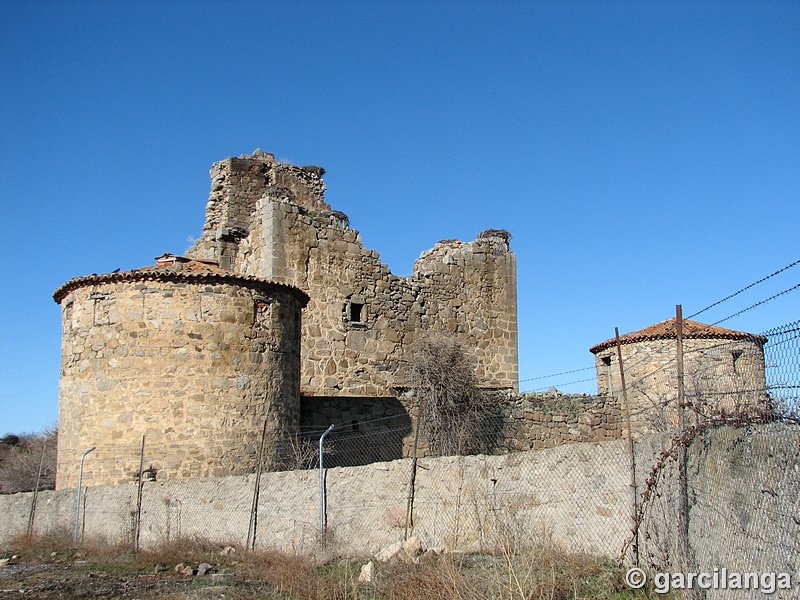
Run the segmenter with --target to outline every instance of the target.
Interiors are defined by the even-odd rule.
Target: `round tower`
[[[683,320],[684,376],[684,396],[690,412],[702,416],[715,416],[744,414],[763,415],[768,403],[763,345],[768,341],[766,337],[709,325],[691,320]],[[679,424],[679,412],[675,401],[677,397],[677,361],[676,324],[674,318],[619,337],[631,414],[631,429],[637,433],[671,430]],[[595,357],[598,391],[600,395],[622,396],[620,373],[617,354],[616,339],[612,338],[590,348]]]
[[[254,470],[265,421],[268,429],[267,461],[274,446],[268,442],[298,427],[300,408],[300,342],[301,312],[309,297],[296,287],[221,270],[215,260],[192,260],[166,253],[153,266],[124,272],[81,277],[70,280],[55,291],[54,298],[62,307],[63,336],[60,390],[57,489],[77,487],[80,456],[94,446],[96,450],[86,459],[83,474],[85,485],[103,485],[133,481],[138,475],[142,440],[148,476],[159,480],[225,476]]]

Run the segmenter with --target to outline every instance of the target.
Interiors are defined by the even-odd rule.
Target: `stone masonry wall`
[[[306,297],[288,286],[235,278],[192,277],[184,274],[126,272],[71,280],[55,297],[62,304],[63,328],[57,479],[57,489],[77,487],[79,459],[88,448],[97,447],[84,470],[84,484],[97,485],[130,481],[138,474],[140,445],[145,435],[148,453],[159,457],[151,466],[161,480],[228,475],[252,471],[265,418],[269,420],[272,433],[296,430],[300,416],[299,375],[300,312]]]
[[[556,392],[546,392],[511,396],[503,407],[505,422],[504,447],[511,451],[546,448],[580,442],[598,442],[620,439],[624,436],[624,423],[621,408],[617,399],[611,396],[593,396],[582,394],[563,394]]]
[[[368,397],[395,396],[395,388],[406,383],[402,374],[405,352],[420,331],[441,330],[453,333],[477,352],[479,375],[491,387],[516,389],[518,376],[517,355],[516,266],[505,232],[488,232],[472,242],[444,241],[422,255],[410,277],[394,276],[375,251],[363,247],[358,231],[349,227],[346,215],[329,209],[322,199],[321,168],[285,166],[261,155],[218,162],[212,171],[212,195],[203,236],[190,251],[191,256],[222,260],[222,265],[235,271],[295,285],[312,297],[304,314],[302,391],[305,395]],[[236,236],[225,234],[235,228]]]
[[[256,201],[268,193],[273,196],[298,203],[306,208],[317,210],[331,210],[324,200],[325,186],[320,176],[325,172],[318,167],[296,167],[275,162],[273,155],[257,151],[254,156],[232,157],[214,164],[211,170],[211,192],[206,208],[206,218],[201,243],[215,245],[215,256],[204,256],[218,260],[223,269],[232,270],[235,263],[240,240],[248,234]]]
[[[497,394],[497,405],[487,411],[487,416],[479,430],[484,451],[495,454],[553,447],[580,442],[597,442],[621,439],[624,434],[623,414],[615,397],[568,394],[553,391],[533,394]],[[348,466],[412,456],[413,452],[415,406],[412,398],[344,398],[335,397],[306,397],[302,399],[301,428],[322,431],[332,424],[336,426],[328,436],[333,448],[331,456],[325,460],[331,465]],[[419,441],[418,454],[427,455],[427,444],[423,436]]]

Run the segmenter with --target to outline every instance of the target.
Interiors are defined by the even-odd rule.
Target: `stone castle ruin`
[[[624,432],[609,342],[595,346],[600,396],[551,394],[515,396],[518,386],[516,263],[506,230],[488,229],[471,242],[444,240],[422,253],[409,277],[393,275],[375,250],[366,248],[345,214],[331,209],[324,199],[323,169],[279,163],[272,154],[257,151],[252,155],[228,158],[211,167],[212,186],[202,235],[184,256],[164,253],[151,267],[71,279],[53,294],[62,309],[63,329],[57,488],[77,487],[79,458],[88,448],[97,448],[85,472],[90,485],[122,483],[138,473],[138,450],[143,437],[165,457],[155,466],[159,479],[217,477],[253,471],[265,421],[271,441],[304,428],[338,426],[339,431],[362,432],[383,428],[399,432],[390,444],[383,440],[364,450],[363,462],[407,457],[413,419],[404,366],[421,331],[449,332],[474,354],[478,378],[489,388],[509,393],[497,416],[496,450],[524,450],[580,441],[617,440]],[[747,362],[763,370],[763,343],[749,337],[732,356],[714,354],[712,347],[697,355],[726,392],[747,387],[735,371]],[[624,351],[646,370],[670,355],[660,328],[625,335]],[[638,429],[656,428],[672,417],[663,412],[636,420]],[[655,384],[634,400],[640,408],[660,392]],[[731,339],[729,331],[714,327],[711,337]],[[274,444],[266,449],[267,459],[277,451]]]
[[[254,155],[227,159],[212,166],[212,192],[207,207],[203,235],[186,256],[217,261],[222,269],[297,286],[311,297],[303,316],[303,330],[301,392],[306,396],[381,397],[396,395],[396,388],[405,384],[397,368],[418,330],[445,330],[458,336],[465,345],[475,348],[480,377],[493,388],[516,389],[518,376],[517,345],[516,262],[505,231],[487,230],[469,244],[456,240],[440,242],[417,260],[411,277],[394,276],[375,251],[363,247],[358,231],[349,227],[346,214],[332,210],[325,200],[321,167],[300,167],[276,162],[271,154],[258,152]]]
[[[213,477],[251,471],[265,418],[273,434],[296,431],[299,425],[345,424],[351,429],[380,417],[395,417],[381,425],[411,424],[406,403],[398,398],[409,384],[402,375],[406,352],[421,330],[448,331],[476,353],[478,375],[491,389],[517,390],[517,322],[515,257],[505,230],[485,230],[473,242],[441,241],[419,258],[410,277],[393,275],[374,250],[366,249],[344,213],[333,211],[324,199],[323,169],[279,163],[272,155],[258,151],[252,155],[226,159],[212,166],[212,187],[202,236],[184,257],[165,254],[151,267],[72,279],[54,292],[63,312],[62,373],[60,391],[58,488],[77,486],[78,458],[88,447],[98,447],[88,472],[94,485],[130,480],[130,468],[120,465],[119,448],[133,451],[142,438],[169,450],[169,458],[158,466],[162,478]],[[400,458],[404,453],[402,438],[391,448],[377,448],[379,458]]]

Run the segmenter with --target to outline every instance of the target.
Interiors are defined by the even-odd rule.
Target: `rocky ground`
[[[86,561],[79,561],[66,564],[49,563],[8,565],[0,568],[0,599],[55,599],[64,600],[98,598],[131,599],[163,599],[178,600],[266,598],[272,597],[276,592],[275,586],[259,580],[247,577],[242,573],[209,573],[201,576],[172,571],[166,571],[144,574],[106,565],[93,564]]]
[[[64,539],[18,540],[12,549],[0,550],[0,599],[71,600],[97,598],[136,600],[500,600],[539,600],[630,600],[653,597],[643,590],[635,591],[624,588],[619,568],[606,561],[541,544],[518,554],[464,554],[425,549],[413,538],[386,547],[371,560],[353,561],[331,553],[314,557],[293,555],[270,551],[246,552],[232,547],[199,541],[181,541],[137,553],[125,548],[104,545],[73,547]]]

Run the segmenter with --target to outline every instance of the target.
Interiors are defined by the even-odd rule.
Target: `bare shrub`
[[[786,395],[776,397],[770,395],[766,403],[766,411],[769,411],[774,420],[785,423],[796,424],[800,424],[800,406],[798,406],[797,397]]]
[[[275,591],[283,597],[303,599],[308,598],[325,598],[324,589],[324,581],[310,557],[289,554],[273,551],[265,551],[250,554],[244,562],[244,570],[247,576],[267,583],[274,587]]]
[[[1,443],[7,447],[5,456],[0,464],[0,493],[8,494],[12,493],[33,491],[36,487],[41,461],[41,475],[39,482],[38,489],[55,489],[57,432],[56,428],[47,428],[41,433],[29,435],[23,434],[17,436],[9,434],[4,437]],[[16,441],[12,446],[11,441]]]
[[[232,546],[215,542],[199,536],[183,536],[177,538],[163,541],[156,545],[145,548],[136,553],[136,561],[146,567],[154,566],[158,564],[169,565],[181,563],[190,564],[197,564],[204,562],[219,564],[240,559],[239,552]],[[125,551],[131,553],[130,544],[124,544]],[[228,548],[230,552],[223,552]]]
[[[445,556],[433,563],[418,565],[398,563],[388,565],[382,579],[381,593],[393,600],[483,600],[490,597],[487,593],[486,582],[477,571],[466,568],[463,561]]]
[[[427,441],[429,452],[434,455],[452,455],[471,454],[487,450],[487,438],[484,434],[487,419],[491,417],[496,404],[479,386],[479,381],[475,371],[475,360],[454,335],[442,332],[420,334],[411,350],[408,366],[411,383],[418,406],[418,424],[420,431]]]
[[[16,554],[22,555],[25,559],[37,561],[52,556],[69,551],[74,553],[75,549],[73,534],[70,528],[63,526],[58,528],[51,529],[41,533],[36,533],[32,535],[22,534],[10,537],[4,544],[5,548]]]
[[[318,461],[318,441],[299,434],[287,433],[276,439],[274,453],[266,458],[264,464],[264,471],[306,470],[315,468]],[[325,447],[325,454],[330,453],[330,448]]]
[[[580,552],[571,552],[550,540],[544,539],[516,555],[503,554],[504,564],[495,570],[495,577],[489,578],[494,582],[493,597],[528,599],[537,599],[570,600],[576,598],[602,598],[619,597],[614,594],[626,590],[617,567],[596,557]]]

